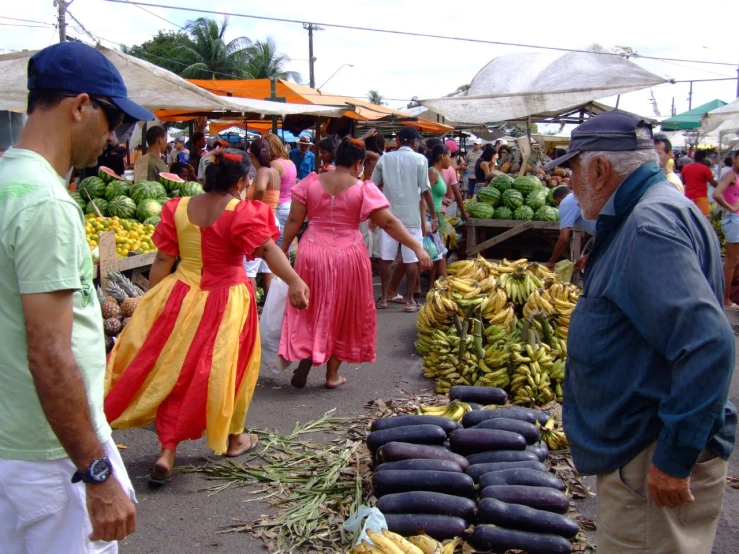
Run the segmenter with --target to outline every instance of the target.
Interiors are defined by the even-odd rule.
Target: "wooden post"
[[[118,271],[118,265],[116,248],[115,235],[114,231],[108,231],[100,235],[98,244],[99,252],[99,272],[101,288],[105,292],[108,282],[108,274],[114,270]]]

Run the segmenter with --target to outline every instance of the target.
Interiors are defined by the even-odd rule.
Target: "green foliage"
[[[367,98],[370,103],[382,106],[385,105],[384,98],[377,90],[370,90],[367,95]]]
[[[181,31],[175,32],[170,31],[166,32],[160,30],[153,38],[139,45],[135,45],[131,47],[122,46],[121,49],[123,53],[134,56],[173,72],[177,74],[181,73],[186,66],[179,62],[179,57],[176,52],[176,48],[183,43],[187,37],[187,34]]]
[[[273,79],[292,80],[299,84],[303,81],[300,72],[288,71],[284,68],[291,60],[289,56],[278,51],[275,43],[272,38],[268,38],[264,41],[257,41],[247,48],[246,54],[247,58],[245,70],[251,79],[262,79],[266,78]]]

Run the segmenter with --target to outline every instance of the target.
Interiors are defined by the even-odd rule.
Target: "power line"
[[[0,16],[0,19],[4,19],[29,23],[36,23],[44,25],[50,25],[55,26],[55,24],[50,23],[42,21],[32,20],[17,18],[6,16]]]
[[[621,54],[609,52],[592,52],[586,50],[505,42],[430,34],[346,25],[320,22],[312,24],[328,27],[351,30],[375,32],[424,38],[429,38],[495,45],[578,53],[583,53],[612,56],[623,57]],[[306,22],[292,19],[217,11],[186,7],[173,6],[126,0],[103,0],[108,2],[147,6],[167,9],[233,17],[238,17],[277,22],[302,24]],[[734,63],[648,56],[632,53],[629,57],[661,61],[668,61],[727,66],[736,67]]]
[[[137,7],[142,10],[176,27],[177,27],[183,31],[187,30],[183,27],[147,9],[142,6],[139,5],[131,2],[125,2],[136,6]]]
[[[6,23],[0,22],[0,26],[18,27],[31,28],[45,28],[54,27],[56,26],[50,24],[42,25],[27,24],[11,23]]]

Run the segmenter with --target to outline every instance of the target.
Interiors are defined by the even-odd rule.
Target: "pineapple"
[[[114,344],[114,340],[111,336],[106,336],[105,339],[105,343],[106,353],[109,353],[113,348]]]
[[[125,328],[131,320],[132,318],[130,317],[126,317],[128,318],[124,318],[122,322],[122,327]]]
[[[104,330],[106,335],[110,337],[117,336],[120,332],[122,327],[121,323],[122,322],[115,318],[109,318],[104,321]]]
[[[114,295],[121,305],[122,311],[122,317],[127,318],[131,318],[138,304],[140,298],[144,293],[141,289],[133,284],[130,280],[120,273],[114,271],[109,273],[109,279],[108,292]]]
[[[129,298],[125,299],[121,305],[122,309],[122,313],[124,318],[129,319],[133,316],[133,314],[137,307],[139,302],[139,297]]]
[[[110,318],[120,319],[121,315],[121,309],[118,303],[114,298],[108,298],[101,304],[101,308],[103,319],[112,319]]]

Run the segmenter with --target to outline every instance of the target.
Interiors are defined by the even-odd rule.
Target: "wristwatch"
[[[99,484],[108,480],[112,474],[112,466],[107,456],[99,459],[94,460],[85,471],[76,471],[72,477],[71,482],[73,483],[77,483],[81,481],[87,484]]]

